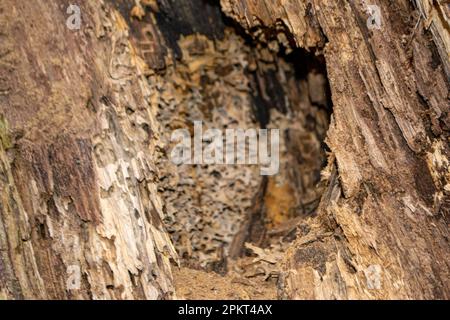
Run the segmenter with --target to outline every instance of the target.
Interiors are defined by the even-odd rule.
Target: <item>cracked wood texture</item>
[[[382,24],[380,30],[369,30],[367,24],[366,1],[276,1],[221,0],[225,13],[235,19],[250,33],[271,30],[281,23],[286,26],[298,47],[323,49],[332,93],[333,114],[326,140],[335,159],[338,180],[333,179],[334,165],[329,161],[329,186],[321,201],[318,216],[310,221],[312,227],[309,234],[295,241],[286,256],[281,288],[283,298],[318,299],[377,298],[439,298],[448,299],[450,294],[448,226],[449,218],[449,123],[448,76],[444,67],[448,62],[448,5],[441,1],[414,1],[419,8],[418,14],[410,1],[370,1],[381,9]],[[379,265],[382,285],[380,290],[368,290],[365,269]]]
[[[162,223],[162,204],[157,192],[157,174],[153,158],[157,148],[159,131],[154,113],[149,103],[150,90],[144,75],[145,64],[135,53],[130,41],[127,23],[117,9],[103,1],[84,1],[80,5],[84,26],[82,31],[74,33],[66,27],[68,1],[2,1],[0,5],[1,43],[0,74],[2,89],[0,100],[2,114],[0,256],[0,296],[4,298],[61,299],[146,299],[169,298],[174,294],[169,260],[178,258]],[[71,279],[78,272],[81,279]],[[69,290],[78,283],[79,289]]]
[[[294,208],[305,206],[301,199],[319,203],[315,214],[301,214],[303,231],[286,250],[279,278],[279,299],[446,299],[450,298],[449,249],[450,171],[449,156],[449,9],[446,1],[281,0],[100,0],[80,0],[82,27],[77,32],[66,28],[68,0],[1,0],[0,11],[0,299],[168,299],[176,297],[171,270],[185,257],[220,273],[222,257],[238,255],[245,241],[253,241]],[[240,127],[289,127],[281,162],[286,169],[275,180],[258,177],[253,168],[187,170],[164,162],[171,131],[200,116],[209,126],[222,128],[238,123]],[[323,58],[329,89],[319,73],[310,73],[299,79],[291,66],[304,63],[281,57],[297,49]],[[381,29],[368,29],[368,4],[377,4],[381,10]],[[322,171],[322,188],[314,188],[324,151],[319,148],[324,136],[329,149],[326,166]],[[301,187],[291,181],[297,165],[307,171]],[[311,161],[299,161],[305,138],[310,140]],[[368,282],[373,265],[381,278],[381,286],[374,289]],[[324,93],[331,90],[332,117],[326,118]],[[254,224],[261,212],[272,222]],[[78,288],[73,290],[72,276],[79,272]],[[213,243],[212,248],[203,249],[203,238]],[[306,129],[310,118],[314,119],[315,130]],[[304,94],[317,82],[316,91]]]

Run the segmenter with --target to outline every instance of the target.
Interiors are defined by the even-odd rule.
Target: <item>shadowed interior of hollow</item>
[[[160,191],[165,203],[167,216],[165,223],[184,266],[226,273],[228,258],[237,258],[252,252],[245,250],[245,242],[269,249],[275,242],[280,251],[296,237],[303,218],[315,214],[323,189],[320,182],[320,173],[327,161],[325,138],[331,115],[331,99],[324,58],[318,53],[296,48],[282,24],[274,30],[261,30],[258,39],[246,35],[242,29],[217,12],[221,20],[213,22],[215,33],[202,33],[202,24],[190,26],[191,32],[177,33],[175,23],[166,36],[174,48],[173,53],[176,62],[156,77],[161,95],[158,119],[164,127],[165,139],[173,147],[175,143],[170,143],[171,133],[177,129],[186,129],[193,134],[195,121],[201,121],[205,129],[240,129],[263,128],[280,130],[279,172],[271,176],[261,176],[257,165],[219,165],[215,164],[175,165],[168,159],[160,159],[159,164],[163,179]],[[161,23],[167,23],[166,13]],[[218,6],[208,10],[220,10]]]

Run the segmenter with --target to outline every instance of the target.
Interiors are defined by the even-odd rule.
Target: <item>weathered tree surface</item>
[[[274,236],[284,238],[276,253],[283,257],[278,275],[278,299],[450,299],[450,262],[449,229],[450,201],[449,4],[439,0],[356,1],[352,0],[178,0],[80,0],[81,28],[75,31],[67,27],[69,0],[1,0],[0,11],[0,299],[168,299],[177,297],[172,274],[178,264],[226,275],[229,259],[243,256],[248,248],[273,247]],[[171,132],[178,128],[192,129],[193,121],[201,120],[206,128],[281,128],[280,174],[262,178],[258,166],[174,165],[168,158],[172,145]],[[368,4],[380,8],[381,26],[372,29]]]
[[[421,15],[413,14],[412,4],[408,1],[375,2],[381,9],[382,25],[380,30],[369,30],[366,24],[366,1],[225,1],[221,2],[227,14],[233,17],[249,30],[270,29],[281,23],[285,25],[299,46],[307,48],[323,47],[333,99],[333,116],[327,135],[327,142],[336,161],[336,172],[332,161],[328,165],[329,181],[327,190],[321,200],[318,217],[311,219],[312,229],[308,235],[297,240],[286,255],[283,298],[449,298],[449,245],[448,240],[449,188],[449,117],[448,82],[443,65],[448,64],[448,4],[420,0]],[[372,265],[380,265],[382,276],[382,290],[367,290],[364,271]],[[432,35],[426,30],[431,25]],[[441,54],[442,64],[437,51]]]
[[[158,147],[158,126],[149,102],[150,92],[144,74],[144,63],[136,54],[130,42],[127,23],[115,8],[100,1],[85,1],[80,5],[85,27],[76,33],[66,27],[68,1],[1,1],[1,101],[2,123],[1,178],[1,296],[9,298],[96,299],[106,298],[119,299],[153,299],[173,296],[173,291],[169,260],[176,259],[176,253],[161,223],[162,203],[158,195],[153,155]],[[70,290],[75,278],[79,270],[81,275],[80,290]]]

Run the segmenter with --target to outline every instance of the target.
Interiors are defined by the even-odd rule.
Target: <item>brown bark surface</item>
[[[272,281],[264,292],[233,295],[231,281],[216,281],[229,287],[215,297],[252,298],[273,294],[276,281],[279,299],[448,299],[450,295],[449,217],[450,203],[449,5],[445,1],[417,0],[376,1],[332,0],[220,0],[140,0],[80,1],[82,23],[80,31],[66,28],[68,0],[28,1],[1,0],[0,11],[0,299],[167,299],[186,296],[186,289],[177,277],[175,289],[172,270],[187,278],[192,267],[194,279],[213,279],[227,275],[240,283],[239,289]],[[171,131],[178,128],[192,129],[192,121],[201,119],[207,128],[281,128],[280,173],[274,177],[261,177],[257,166],[176,166],[169,161]],[[367,4],[381,8],[381,28],[368,27]],[[381,285],[374,288],[370,281],[374,270]]]
[[[222,4],[227,14],[233,17],[249,30],[270,29],[281,23],[285,25],[294,38],[297,45],[306,48],[317,47],[324,50],[333,101],[333,115],[326,141],[330,148],[336,165],[339,182],[333,178],[334,163],[328,162],[330,178],[327,190],[322,198],[318,217],[311,220],[312,230],[307,236],[298,239],[287,254],[284,274],[285,298],[449,298],[448,225],[449,204],[448,183],[449,173],[448,158],[449,126],[448,78],[435,52],[437,46],[445,65],[448,61],[448,49],[441,42],[448,37],[448,19],[445,14],[448,5],[438,2],[419,1],[419,5],[426,8],[428,20],[424,23],[423,17],[413,13],[410,1],[377,2],[382,14],[381,30],[369,30],[366,24],[365,3],[358,1],[233,1],[222,0]],[[382,290],[367,290],[364,271],[371,265],[381,266],[383,282]],[[443,12],[444,16],[434,15],[433,11]],[[430,25],[435,32],[425,32]]]
[[[135,53],[130,43],[127,24],[119,12],[109,4],[98,1],[85,1],[81,6],[84,27],[75,33],[66,27],[68,1],[1,1],[1,106],[2,120],[1,177],[1,218],[0,222],[1,262],[1,296],[8,298],[60,299],[73,298],[153,299],[172,296],[173,290],[169,259],[176,259],[176,253],[161,223],[162,205],[158,196],[153,156],[157,147],[158,128],[149,103],[149,88],[144,76],[144,63]],[[69,290],[71,278],[79,270],[81,275],[80,288]],[[131,116],[126,112],[130,107],[134,111]]]

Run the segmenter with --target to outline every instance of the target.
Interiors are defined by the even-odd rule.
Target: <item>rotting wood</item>
[[[428,23],[416,26],[418,15],[410,1],[374,2],[381,10],[383,24],[380,30],[370,30],[365,23],[368,18],[366,2],[348,1],[257,1],[222,0],[221,4],[227,14],[241,23],[250,33],[256,30],[263,33],[276,29],[276,21],[283,21],[298,46],[324,51],[333,100],[333,115],[326,141],[336,159],[342,194],[322,206],[317,218],[310,221],[316,233],[331,231],[336,235],[324,241],[307,246],[310,256],[301,247],[302,239],[292,246],[286,256],[284,298],[449,298],[448,201],[449,168],[448,164],[449,118],[448,83],[444,68],[448,63],[448,49],[445,44],[448,37],[448,15],[440,2],[419,1],[421,14],[427,17]],[[379,290],[370,290],[365,271],[372,266],[379,266],[383,284]],[[433,26],[431,35],[427,30],[431,22]],[[434,54],[437,46],[441,59]]]
[[[179,263],[226,274],[228,255],[236,257],[251,251],[283,257],[283,265],[257,266],[249,273],[278,276],[279,299],[450,298],[448,229],[450,201],[449,129],[449,46],[448,5],[443,1],[420,0],[372,1],[381,9],[381,29],[368,28],[368,1],[302,0],[229,0],[213,1],[164,0],[84,1],[80,6],[83,13],[83,29],[74,32],[65,28],[67,1],[1,1],[0,6],[0,272],[0,298],[77,299],[160,299],[176,297],[171,271]],[[210,126],[283,127],[280,175],[263,180],[252,167],[228,168],[177,168],[168,161],[170,129],[186,127],[199,118]],[[68,280],[79,270],[81,278],[78,289],[73,289]],[[373,287],[370,277],[374,271],[381,278],[380,287]],[[223,19],[222,12],[242,27]],[[331,150],[325,154],[323,139]]]

